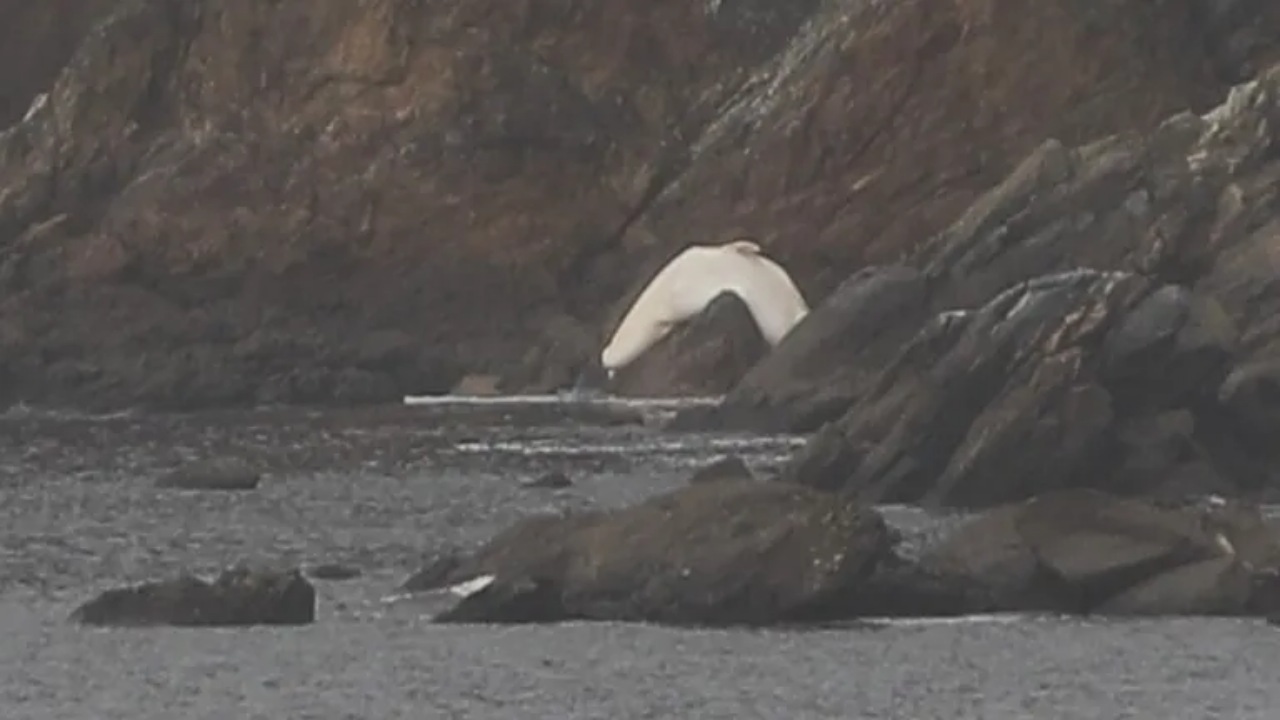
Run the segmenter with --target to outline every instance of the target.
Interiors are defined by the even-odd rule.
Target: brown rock
[[[575,618],[709,624],[762,624],[819,619],[839,615],[890,548],[888,530],[877,513],[816,491],[774,483],[722,482],[692,485],[622,510],[530,519],[495,537],[450,575],[450,584],[494,574],[494,582],[437,618],[442,621],[550,621]]]
[[[720,404],[707,411],[695,409],[682,412],[673,423],[674,427],[706,426],[769,431],[806,432],[842,415],[854,398],[860,396],[929,316],[928,287],[921,273],[905,266],[869,267],[853,275],[812,311],[763,360],[751,368]]]
[[[656,397],[721,395],[738,383],[746,372],[770,350],[746,305],[736,294],[725,292],[717,296],[702,313],[682,324],[630,364],[619,370],[607,387],[616,395]]]
[[[934,310],[955,309],[932,317],[875,377],[874,382],[856,383],[843,417],[823,428],[787,471],[792,479],[829,488],[844,487],[869,500],[986,506],[1069,486],[1101,487],[1127,493],[1161,492],[1166,481],[1186,491],[1257,493],[1275,484],[1276,448],[1248,424],[1272,422],[1249,397],[1259,387],[1244,369],[1275,356],[1274,274],[1256,270],[1280,181],[1269,128],[1280,120],[1279,67],[1233,92],[1229,101],[1204,117],[1176,115],[1147,137],[1117,136],[1073,151],[1049,142],[919,253]],[[1181,409],[1192,413],[1180,442],[1175,425],[1151,432]]]

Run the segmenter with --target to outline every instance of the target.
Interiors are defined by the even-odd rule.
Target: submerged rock
[[[220,491],[245,491],[257,489],[262,475],[257,471],[241,463],[230,461],[205,461],[207,462],[192,463],[175,469],[159,478],[155,484],[157,488],[170,489]]]
[[[107,591],[76,609],[71,616],[73,621],[90,625],[125,626],[214,626],[301,625],[315,622],[316,596],[314,588],[297,569],[281,572],[240,568],[226,570],[212,582],[184,574],[174,579]]]
[[[438,618],[442,621],[499,622],[534,618],[542,622],[576,618],[714,624],[760,624],[817,619],[836,615],[888,552],[890,536],[882,519],[873,511],[803,487],[771,483],[727,482],[692,485],[622,510],[530,519],[497,536],[449,574],[449,585],[490,574],[495,580]]]

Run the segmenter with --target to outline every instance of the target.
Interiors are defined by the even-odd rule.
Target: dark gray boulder
[[[487,587],[463,599],[455,610],[442,614],[438,619],[496,622],[533,618],[542,621],[570,619],[621,620],[714,625],[783,623],[839,616],[890,549],[890,535],[882,519],[873,511],[819,491],[776,483],[726,481],[691,485],[626,509],[530,519],[497,536],[448,575],[448,585],[492,574],[494,580]]]
[[[187,574],[168,580],[109,590],[77,608],[71,616],[74,622],[90,625],[119,626],[213,626],[302,625],[314,622],[316,610],[316,590],[299,570],[273,571],[237,567],[224,572],[211,582]]]
[[[1110,615],[1248,615],[1274,605],[1275,595],[1266,591],[1266,580],[1280,562],[1280,543],[1274,531],[1266,526],[1256,506],[1235,504],[1219,507],[1168,507],[1091,490],[1064,490],[986,511],[959,528],[923,557],[920,564],[936,577],[947,578],[964,588],[982,588],[983,604],[992,609]]]

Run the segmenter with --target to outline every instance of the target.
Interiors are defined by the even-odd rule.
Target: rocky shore
[[[1061,490],[977,512],[924,540],[893,527],[877,510],[847,494],[839,495],[798,485],[726,473],[621,509],[532,516],[470,551],[441,550],[401,587],[407,593],[439,593],[454,599],[434,616],[439,623],[540,623],[572,620],[629,621],[708,626],[810,625],[868,618],[961,616],[994,612],[1116,617],[1217,615],[1280,619],[1280,533],[1253,504],[1214,498],[1179,502],[1126,498],[1090,489]],[[126,626],[294,625],[315,622],[316,590],[300,569],[233,567],[211,582],[187,575],[107,591],[76,609],[70,619],[83,624]],[[312,578],[358,582],[359,570],[312,568]]]
[[[615,619],[708,624],[816,622],[874,615],[1024,611],[1123,615],[1276,613],[1280,558],[1256,504],[1278,496],[1280,401],[1276,278],[1280,262],[1280,5],[1197,0],[1014,3],[995,0],[749,2],[673,5],[614,0],[539,5],[498,0],[345,3],[155,0],[46,5],[69,22],[48,24],[31,4],[0,0],[0,12],[32,30],[2,44],[22,73],[0,74],[0,400],[6,403],[196,409],[227,405],[365,403],[447,392],[469,375],[499,393],[557,391],[594,370],[601,341],[652,271],[684,246],[746,232],[791,272],[815,309],[778,347],[766,347],[738,301],[726,296],[618,376],[614,392],[641,395],[725,394],[723,402],[677,416],[671,428],[808,432],[812,438],[776,479],[725,473],[627,509],[531,520],[446,563],[431,587],[488,579],[439,619],[492,622]],[[255,585],[239,570],[211,583],[190,578],[101,600],[76,616],[102,623],[310,621],[305,582],[295,572]],[[887,502],[976,511],[974,518],[920,555],[910,555],[874,507]]]

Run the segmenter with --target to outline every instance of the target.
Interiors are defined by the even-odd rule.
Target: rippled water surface
[[[271,411],[174,416],[82,418],[16,413],[0,421],[0,719],[122,719],[249,718],[780,718],[1280,718],[1280,635],[1258,621],[1193,619],[1112,622],[1000,617],[805,631],[688,630],[629,624],[573,624],[523,627],[433,626],[428,621],[444,600],[434,596],[400,597],[395,588],[433,549],[477,543],[531,512],[625,504],[679,485],[693,466],[731,451],[764,474],[777,467],[796,446],[795,438],[668,434],[648,426],[617,423],[609,411],[544,403],[489,404],[315,412]],[[164,577],[183,569],[209,573],[240,560],[309,565],[338,562],[360,568],[362,577],[344,582],[316,581],[320,601],[318,623],[303,628],[99,630],[72,626],[64,619],[76,604],[111,586]],[[187,459],[247,459],[266,473],[260,489],[247,493],[187,493],[154,489],[157,476]],[[565,471],[576,483],[564,491],[522,489],[519,481],[552,470]],[[934,522],[902,509],[891,512],[898,524],[929,528]]]

